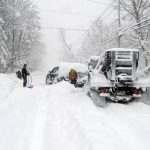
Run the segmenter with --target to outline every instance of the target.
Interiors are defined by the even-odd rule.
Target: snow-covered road
[[[86,94],[85,89],[77,89],[65,81],[51,86],[46,86],[44,82],[44,77],[36,73],[33,77],[35,85],[33,89],[29,89],[21,87],[22,83],[11,76],[0,75],[0,81],[2,86],[0,88],[0,150],[101,150],[150,150],[150,106],[146,105],[142,103],[134,102],[127,105],[110,103],[106,108],[97,108]]]

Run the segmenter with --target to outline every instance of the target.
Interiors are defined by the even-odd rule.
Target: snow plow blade
[[[105,107],[107,105],[106,98],[104,97],[100,97],[98,92],[92,89],[90,89],[90,96],[94,104],[99,107]]]
[[[138,98],[137,97],[137,101],[141,102],[145,104],[150,105],[150,87],[147,87],[145,92],[142,93],[142,97]]]

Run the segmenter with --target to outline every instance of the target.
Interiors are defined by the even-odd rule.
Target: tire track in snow
[[[17,80],[13,80],[10,78],[13,78],[9,76],[9,77],[6,75],[2,75],[4,76],[4,80],[3,83],[0,88],[1,93],[2,93],[4,94],[0,95],[0,109],[5,109],[3,108],[7,107],[8,102],[6,100],[7,98],[8,100],[12,92],[16,89],[18,84]],[[9,80],[7,84],[7,82],[5,83],[5,81],[6,79],[6,81]],[[4,84],[3,86],[4,82],[5,84],[5,87]],[[4,92],[1,91],[5,90],[4,91]],[[6,89],[7,86],[7,91]]]
[[[91,143],[88,140],[83,130],[78,123],[78,122],[72,113],[66,109],[64,104],[60,102],[61,98],[58,94],[58,96],[54,96],[52,91],[47,96],[47,101],[49,104],[46,109],[47,117],[47,122],[45,126],[45,129],[47,133],[45,136],[45,139],[46,143],[44,149],[46,150],[51,149],[55,150],[59,149],[66,150],[93,150]]]
[[[41,85],[37,85],[35,89],[33,89],[33,91],[31,92],[33,92],[35,96],[34,98],[36,101],[36,112],[34,117],[35,119],[33,123],[34,124],[33,126],[33,130],[32,128],[31,134],[29,138],[30,139],[28,145],[28,150],[35,150],[33,149],[40,150],[46,149],[44,149],[44,145],[46,144],[44,140],[45,136],[45,126],[47,118],[46,114],[47,104],[48,106],[47,102],[47,98],[46,96],[49,91],[50,88],[42,85],[41,87]]]
[[[39,98],[38,96],[38,100],[37,98],[38,102],[37,109],[35,119],[33,131],[32,132],[32,136],[31,134],[30,139],[29,150],[33,150],[34,149],[39,150],[43,150],[44,140],[44,128],[46,121],[46,117],[44,111],[42,109],[44,106],[42,102],[41,101],[43,97],[44,96],[40,96]]]
[[[109,106],[103,109],[101,108],[97,110],[97,107],[93,108],[93,103],[88,103],[86,98],[85,106],[82,106],[83,100],[76,96],[68,93],[68,97],[66,101],[66,105],[64,105],[65,108],[70,107],[69,114],[71,111],[73,115],[82,127],[82,130],[86,131],[87,130],[86,136],[89,141],[93,140],[91,141],[92,145],[94,145],[95,149],[99,149],[99,147],[103,147],[103,149],[115,149],[113,150],[120,149],[142,149],[146,143],[146,149],[149,149],[150,146],[148,141],[149,137],[146,134],[146,138],[143,137],[142,136],[139,140],[137,137],[138,134],[141,135],[141,131],[138,130],[141,130],[145,132],[143,133],[149,132],[149,129],[142,130],[141,125],[142,119],[146,114],[146,119],[148,116],[148,120],[149,120],[150,120],[149,106],[147,106],[141,103],[136,103],[135,107],[130,106],[131,105],[126,105],[116,104],[110,103]],[[125,124],[121,122],[126,115],[129,116],[132,114],[133,115],[131,119],[127,117],[126,120],[127,124],[129,127],[127,129],[126,124]],[[136,121],[137,119],[137,126],[139,126],[135,131],[132,127],[133,124],[130,125],[129,121],[133,122]],[[139,120],[136,115],[136,110],[138,115],[139,116],[143,117]],[[90,109],[88,110],[84,110],[82,113],[81,111],[84,107]],[[88,125],[84,124],[81,120],[83,119]],[[145,115],[145,108],[148,111]],[[114,106],[114,110],[111,110],[112,106]],[[86,115],[85,112],[87,113],[89,112],[89,116]],[[149,121],[148,121],[147,120],[148,127],[150,123]],[[142,107],[143,112],[139,111]],[[121,110],[117,112],[119,113],[115,113],[116,110]],[[139,110],[136,108],[139,104]],[[91,127],[95,125],[95,129]],[[92,121],[91,122],[87,121],[87,119]],[[110,147],[106,146],[110,144],[111,145]],[[103,128],[101,130],[97,129],[99,128]],[[75,98],[74,99],[71,97],[75,96]],[[144,138],[143,142],[140,141]],[[78,106],[74,104],[76,104],[77,101]],[[64,96],[62,93],[62,97]],[[134,108],[134,112],[132,109]],[[134,123],[134,127],[136,126]],[[122,114],[125,113],[125,115]],[[73,105],[72,107],[70,106]],[[141,113],[142,115],[139,114]],[[86,119],[84,118],[87,117]],[[117,118],[119,119],[114,119]],[[146,125],[145,128],[147,127]]]
[[[150,138],[150,129],[146,127],[150,126],[150,121],[149,123],[150,117],[150,111],[149,106],[142,103],[136,102],[135,102],[128,105],[118,104],[109,104],[112,105],[108,110],[108,108],[104,109],[104,112],[107,119],[112,127],[113,128],[115,129],[117,134],[119,134],[121,139],[128,145],[129,145],[130,149],[133,149],[140,150],[144,148],[144,150],[149,150],[150,144],[148,139]]]
[[[0,128],[0,140],[1,138],[0,147],[4,150],[10,150],[8,149],[14,150],[18,150],[23,149],[21,150],[26,150],[28,145],[29,139],[29,138],[34,127],[34,117],[36,113],[36,109],[36,104],[34,100],[32,100],[28,99],[32,96],[33,96],[29,91],[28,89],[17,88],[13,90],[13,92],[9,95],[8,99],[5,99],[8,103],[7,109],[3,110],[2,114],[0,116],[1,121]],[[22,97],[21,95],[23,94],[27,96]],[[35,106],[35,107],[33,107],[33,103]]]
[[[104,113],[100,114],[99,112],[90,100],[89,100],[84,92],[80,92],[76,89],[72,89],[67,92],[67,88],[65,91],[65,85],[63,91],[59,91],[59,84],[57,88],[57,86],[51,86],[54,88],[51,92],[49,99],[51,99],[49,109],[49,117],[50,115],[49,120],[48,126],[53,129],[49,131],[49,136],[51,132],[51,134],[55,136],[53,137],[47,138],[54,142],[51,146],[50,144],[51,149],[60,149],[60,144],[61,146],[64,142],[67,146],[63,149],[68,149],[72,146],[66,144],[70,142],[71,136],[72,138],[76,137],[77,141],[80,143],[76,144],[72,143],[72,145],[76,145],[75,150],[82,149],[99,150],[100,147],[103,147],[103,150],[112,149],[117,150],[115,149],[120,149],[123,147],[119,144],[118,146],[118,141],[127,149],[129,148],[123,140],[121,140],[119,135],[118,135],[114,137],[114,134],[116,134],[115,130],[109,125],[109,123],[105,117]],[[88,143],[87,147],[83,147],[86,145],[82,143]],[[65,137],[65,141],[61,140],[64,136]],[[74,129],[76,132],[75,134],[73,131]],[[72,130],[70,130],[71,128],[72,126]],[[55,90],[57,89],[58,91]],[[67,138],[70,137],[69,139]],[[58,141],[56,140],[59,139]]]
[[[105,114],[103,111],[103,109],[97,110],[97,108],[90,99],[85,96],[86,97],[81,96],[85,99],[84,100],[80,99],[78,100],[78,104],[83,111],[82,110],[82,114],[80,110],[77,110],[79,109],[73,110],[72,107],[70,108],[73,112],[74,115],[76,115],[76,117],[84,130],[86,134],[86,135],[91,142],[94,148],[92,149],[97,150],[101,147],[104,149],[102,150],[117,150],[122,149],[123,146],[125,150],[126,149],[129,149],[128,145],[121,139],[120,138],[119,134],[116,133],[115,129],[111,126],[109,122],[105,116]],[[118,144],[118,142],[120,143],[122,144]],[[75,102],[75,99],[74,100]]]
[[[150,114],[149,106],[139,103],[134,103],[130,105],[110,104],[106,108],[102,109],[103,108],[98,109],[86,95],[82,90],[73,88],[70,84],[64,82],[51,86],[46,86],[37,84],[37,86],[31,90],[16,87],[6,99],[8,106],[4,109],[0,108],[0,121],[1,119],[0,128],[0,149],[5,150],[50,150],[90,150],[118,150],[141,149],[148,150],[150,146],[149,142],[150,134]]]

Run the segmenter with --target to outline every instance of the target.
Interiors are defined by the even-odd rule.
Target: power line
[[[41,11],[44,11],[53,13],[57,13],[61,14],[70,15],[83,17],[96,18],[98,16],[85,15],[76,13],[72,13],[60,11],[56,10],[46,9],[37,8]]]
[[[137,26],[141,24],[150,20],[150,18],[146,19],[142,21],[137,23],[137,24],[130,26],[125,29],[122,30],[122,32],[123,32]]]
[[[104,10],[96,20],[89,26],[88,30],[91,31],[89,30],[101,17],[102,19],[103,14],[104,16],[106,12],[107,13],[111,6],[114,2],[112,1]],[[82,34],[81,37],[84,36],[84,35],[86,32]],[[79,37],[79,39],[80,39],[80,38]]]
[[[101,20],[102,21],[103,21],[115,10],[113,9],[109,11]]]
[[[124,29],[121,31],[120,29],[121,35],[122,35],[130,31],[133,31],[138,29],[143,28],[147,26],[150,26],[150,23],[148,23],[139,27],[135,28],[131,28],[133,27],[137,27],[136,26],[145,22],[149,20],[150,20],[150,18],[145,20],[144,20],[140,22],[135,25],[128,27],[130,28]],[[118,37],[118,34],[117,34],[119,31],[120,30],[116,31],[116,33],[110,35],[106,40],[104,38],[104,41],[99,45],[102,46],[108,42]]]
[[[72,43],[72,45],[76,44],[87,32],[86,32],[82,34],[76,41]],[[102,20],[106,19],[113,10],[111,10]],[[110,35],[113,36],[110,40],[109,41],[113,39],[114,38],[116,38],[114,36],[116,36],[116,33],[114,34],[114,33]],[[89,28],[88,31],[90,31]],[[92,31],[93,31],[93,30],[92,29]],[[118,37],[118,36],[117,35],[117,37]]]
[[[90,27],[87,29],[72,28],[68,28],[56,27],[44,26],[40,28],[46,29],[55,30],[63,29],[61,30],[76,31],[83,31],[84,33],[84,34],[82,34],[80,38],[77,39],[81,39],[86,32],[87,33],[88,32],[90,28],[95,22],[101,18],[103,19],[102,20],[106,18],[112,11],[112,10],[108,12],[108,11],[110,7],[113,3],[112,1],[108,6],[101,14],[96,20],[96,21],[93,22],[91,26],[90,24]],[[64,12],[59,11],[55,10],[51,10],[41,9],[39,7],[40,10],[45,11],[51,12],[60,13],[71,15],[75,15],[87,17],[96,17],[94,16],[90,16],[77,14]],[[104,15],[104,18],[102,18],[103,16],[106,12],[107,13],[105,17]],[[93,31],[92,29],[91,31]]]
[[[110,36],[99,45],[102,46],[108,42],[118,37],[117,31],[116,33],[115,33]]]
[[[69,28],[55,27],[44,26],[41,28],[46,29],[57,30],[62,29],[62,30],[75,31],[85,31],[83,32],[88,31],[90,31],[88,29],[84,29],[74,28]]]
[[[105,5],[111,5],[109,4],[107,3],[94,0],[87,0],[87,1],[96,3]],[[110,6],[118,7],[118,5],[110,4],[112,5]]]
[[[121,34],[126,34],[124,33],[135,30],[146,27],[146,26],[150,26],[150,23],[146,24],[136,28],[131,28],[127,30],[123,33]]]
[[[87,31],[82,34],[75,42],[73,42],[73,45],[74,45],[74,43],[76,43],[79,40],[85,36],[88,31],[91,31],[89,30],[96,23],[97,20],[99,20],[101,18],[101,20],[103,20],[107,18],[111,12],[112,12],[114,9],[108,12],[109,9],[110,9],[111,5],[115,2],[113,1],[104,9],[104,11],[100,14],[100,16],[91,24],[88,29],[86,30]],[[104,18],[102,18],[104,14],[105,15],[105,13],[107,13],[106,16],[104,16]],[[108,12],[108,13],[107,12]],[[93,31],[93,30],[92,31]]]
[[[114,2],[112,1],[104,10],[100,15],[93,23],[93,24],[98,20],[102,18],[105,14],[106,13],[107,13],[111,6]]]
[[[104,16],[106,17],[102,19],[103,15],[105,15],[107,13],[111,6],[114,2],[113,0],[104,10],[96,20],[89,26],[88,30],[91,31],[89,30],[100,18],[102,22],[103,19],[107,19],[105,18],[108,17],[110,13],[110,12],[106,15],[108,16]],[[85,32],[82,36],[81,34],[81,37],[85,34]]]

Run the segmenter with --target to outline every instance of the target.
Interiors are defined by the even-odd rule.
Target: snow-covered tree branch
[[[36,8],[33,4],[31,0],[3,0],[1,1],[0,2],[0,17],[2,18],[3,22],[2,27],[1,27],[4,31],[3,37],[4,36],[6,36],[4,44],[6,45],[8,53],[9,53],[9,57],[7,57],[6,69],[11,71],[21,65],[25,62],[27,63],[32,56],[32,52],[34,45],[36,45],[40,40],[39,34],[40,30],[40,26],[38,12],[37,13]]]

